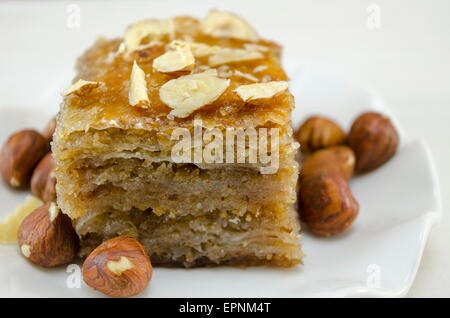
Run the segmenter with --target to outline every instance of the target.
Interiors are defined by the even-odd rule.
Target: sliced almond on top
[[[134,60],[131,75],[131,81],[129,95],[129,104],[132,106],[136,106],[144,108],[148,106],[149,102],[149,98],[147,92],[147,86],[145,78],[145,73],[138,65]]]
[[[193,43],[189,43],[193,54],[196,57],[202,57],[210,55],[215,53],[221,50],[223,48],[219,46],[212,46],[201,43],[191,42]]]
[[[242,72],[238,70],[235,70],[234,73],[235,76],[238,76],[252,81],[257,82],[260,80],[251,74]]]
[[[245,45],[244,43],[244,48],[248,50],[253,50],[255,51],[268,52],[269,50],[270,49],[266,46],[256,44],[252,43],[246,43]]]
[[[124,42],[121,42],[118,47],[117,51],[115,53],[116,56],[121,54],[125,52],[126,51],[126,47]]]
[[[257,51],[253,51],[242,49],[223,48],[209,57],[208,62],[209,65],[214,67],[223,64],[239,62],[252,60],[264,58],[263,54]]]
[[[264,98],[270,98],[279,93],[287,89],[289,84],[285,81],[273,81],[271,82],[263,83],[259,83],[244,85],[238,87],[234,90],[242,100],[247,101]]]
[[[174,25],[172,19],[147,19],[135,23],[131,25],[125,30],[124,39],[125,46],[127,51],[133,51],[139,47],[143,43],[141,43],[144,38],[150,35],[158,36],[167,34],[172,36],[174,32]]]
[[[211,10],[202,22],[201,27],[202,31],[205,33],[215,37],[227,37],[240,39],[245,40],[254,41],[258,40],[258,36],[255,30],[244,20],[238,16],[234,14],[217,10]]]
[[[195,63],[195,59],[191,51],[189,44],[185,42],[181,41],[172,41],[168,46],[168,50],[162,55],[156,58],[153,62],[153,67],[155,71],[166,73],[188,70],[192,70]]]
[[[269,67],[266,65],[260,65],[256,67],[253,70],[254,74],[255,73],[261,72],[267,69]]]
[[[60,94],[63,96],[67,96],[75,94],[80,95],[82,95],[88,93],[94,89],[97,88],[102,85],[102,82],[92,81],[88,81],[81,79],[78,80],[78,81],[67,88]]]
[[[228,65],[223,65],[217,68],[217,70],[218,76],[224,78],[228,78],[232,76],[233,74],[233,69],[232,71]]]
[[[209,70],[202,73],[187,75],[169,81],[160,88],[159,94],[162,101],[174,110],[169,114],[173,116],[183,118],[187,117],[196,110],[206,105],[211,103],[221,96],[230,83],[230,79],[222,79],[217,77],[217,71],[213,70]]]

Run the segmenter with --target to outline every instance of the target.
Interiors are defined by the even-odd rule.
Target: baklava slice
[[[290,117],[295,103],[287,88],[287,77],[280,65],[280,48],[277,44],[261,39],[247,23],[233,14],[212,10],[203,21],[187,17],[159,20],[150,19],[135,23],[126,29],[123,38],[110,40],[100,39],[80,57],[77,66],[78,75],[73,84],[63,92],[64,100],[57,118],[57,126],[52,147],[56,164],[57,192],[59,208],[71,217],[82,243],[81,256],[85,256],[101,242],[118,235],[127,235],[137,238],[146,248],[154,264],[186,267],[218,264],[291,266],[301,262],[300,228],[296,210],[296,189],[298,165],[295,159],[297,147],[293,140]]]

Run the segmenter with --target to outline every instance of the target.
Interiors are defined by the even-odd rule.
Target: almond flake
[[[178,71],[188,70],[192,70],[195,63],[195,59],[191,51],[190,46],[186,42],[178,41],[172,41],[168,46],[168,50],[162,55],[156,58],[153,62],[153,67],[156,71],[166,73]]]
[[[252,81],[257,82],[259,81],[258,78],[257,78],[251,74],[246,73],[242,72],[238,71],[240,70],[235,70],[234,73],[235,76],[239,76],[240,77],[245,78]]]
[[[267,65],[260,65],[256,67],[253,70],[254,73],[256,73],[266,70],[268,68]]]
[[[217,77],[217,70],[208,70],[202,73],[187,75],[169,81],[162,86],[161,87],[159,93],[161,100],[171,108],[173,109],[169,115],[182,118],[188,117],[191,114],[196,110],[206,105],[211,103],[221,96],[230,83],[230,79],[222,79]]]
[[[204,33],[216,37],[227,37],[240,39],[245,40],[254,41],[259,40],[256,31],[244,20],[238,16],[232,13],[215,10],[211,10],[202,22],[201,28]]]
[[[200,73],[210,69],[209,66],[205,65],[199,65],[195,67],[193,71],[193,73]]]
[[[233,72],[228,65],[221,65],[223,66],[218,67],[217,72],[218,70],[218,76],[224,78],[228,78],[232,76],[233,74]]]
[[[126,47],[124,42],[121,42],[119,45],[119,46],[115,54],[118,55],[119,55],[125,52],[126,51]]]
[[[244,85],[238,87],[234,90],[242,100],[247,101],[263,98],[270,98],[279,93],[287,89],[289,85],[284,81],[273,81],[266,83],[260,83]]]
[[[263,54],[257,51],[251,51],[243,49],[222,48],[220,51],[218,51],[209,57],[208,62],[210,66],[216,66],[229,63],[239,62],[252,60],[264,58]]]
[[[246,43],[245,45],[244,43],[244,48],[248,50],[252,50],[256,51],[267,52],[269,51],[269,48],[265,46],[251,43]]]
[[[128,52],[134,51],[136,49],[141,45],[142,40],[146,37],[150,35],[159,36],[169,34],[167,35],[173,36],[174,30],[174,25],[172,19],[164,19],[160,20],[156,19],[146,19],[148,20],[143,20],[131,25],[125,30],[124,39],[125,46]]]
[[[194,56],[197,57],[202,57],[210,55],[215,53],[223,49],[219,46],[210,46],[202,43],[198,43],[192,42],[194,43],[190,43],[191,50]]]
[[[82,80],[84,79],[79,79],[78,81],[67,88],[60,94],[63,96],[67,96],[75,94],[80,95],[82,95],[88,93],[94,89],[97,88],[103,84],[102,82],[90,81]]]
[[[33,196],[28,196],[23,204],[16,207],[15,212],[7,216],[4,220],[0,222],[0,244],[11,244],[17,242],[18,229],[20,225],[26,216],[36,209],[42,206],[43,202],[37,198]]]
[[[134,60],[131,75],[131,81],[129,95],[129,102],[131,106],[136,106],[146,108],[149,102],[149,98],[147,92],[147,86],[145,78],[145,73],[138,65]]]

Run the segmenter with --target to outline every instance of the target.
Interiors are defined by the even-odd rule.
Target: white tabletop
[[[73,49],[73,53],[61,55],[56,59],[50,55],[48,61],[36,61],[34,71],[37,75],[45,70],[45,63],[57,63],[63,67],[73,64],[75,57],[101,33],[110,36],[121,34],[123,27],[131,21],[145,17],[159,17],[183,14],[202,16],[212,7],[233,11],[246,17],[264,37],[274,39],[285,46],[285,59],[296,62],[302,69],[323,69],[371,88],[376,91],[394,112],[408,134],[413,137],[422,137],[428,142],[434,155],[442,188],[443,204],[443,217],[441,223],[432,230],[416,280],[409,293],[410,297],[450,297],[450,246],[448,242],[450,230],[450,220],[446,212],[450,204],[450,148],[448,139],[450,135],[450,0],[384,0],[372,1],[350,0],[335,1],[331,0],[313,1],[265,0],[245,1],[241,0],[213,1],[152,0],[136,10],[136,4],[129,1],[104,2],[103,9],[97,14],[83,14],[93,11],[93,2],[77,1],[81,12],[80,29],[68,29],[66,39],[55,39],[59,44]],[[50,4],[34,2],[21,2],[22,8],[17,12],[17,6],[9,6],[6,2],[1,3],[0,19],[11,23],[10,37],[3,39],[3,43],[14,43],[13,38],[30,41],[30,48],[38,50],[50,49],[59,54],[56,48],[43,48],[39,46],[39,37],[51,35],[54,24],[67,25],[67,18],[74,9],[68,2],[58,1],[61,15],[48,15],[45,7]],[[21,60],[33,61],[32,50],[11,56],[11,64],[4,60],[0,65],[0,72],[11,74],[11,83],[18,80],[10,66]],[[37,26],[26,26],[27,15],[42,14],[42,24]],[[60,85],[53,83],[42,83],[36,78],[31,89],[45,93],[47,85]],[[120,17],[115,24],[111,24],[111,16]],[[420,182],[412,174],[410,182]],[[13,28],[20,25],[18,32]],[[29,98],[37,98],[31,94]]]

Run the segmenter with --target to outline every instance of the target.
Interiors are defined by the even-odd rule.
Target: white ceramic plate
[[[398,154],[384,166],[369,174],[352,180],[352,189],[361,206],[360,214],[354,225],[345,234],[323,239],[304,234],[303,244],[306,255],[303,266],[290,269],[256,268],[156,269],[150,287],[140,296],[147,297],[361,297],[373,296],[396,297],[405,295],[414,279],[431,226],[440,218],[440,195],[434,165],[428,148],[422,140],[410,140],[389,110],[370,91],[322,72],[302,70],[287,60],[286,67],[292,77],[291,88],[296,97],[297,107],[292,118],[296,127],[310,114],[321,113],[337,119],[347,129],[353,118],[363,111],[373,109],[388,113],[400,129],[402,142]],[[40,128],[56,110],[60,92],[69,82],[73,74],[70,68],[79,52],[92,38],[92,34],[84,29],[78,31],[53,28],[65,18],[57,15],[66,8],[55,4],[47,4],[37,7],[25,7],[9,4],[0,14],[0,36],[9,50],[0,50],[0,61],[10,61],[0,65],[0,142],[17,129],[27,127]],[[0,246],[0,297],[79,297],[102,296],[82,283],[76,266],[69,268],[72,272],[66,272],[66,268],[44,270],[31,265],[20,255],[16,246]],[[4,217],[25,199],[26,193],[13,191],[0,184],[0,217]],[[114,25],[113,35],[123,26],[98,21],[99,25]],[[25,25],[17,24],[17,14],[30,24]],[[131,17],[124,17],[121,10],[115,18],[133,21]],[[9,26],[16,23],[15,34],[8,33]],[[60,46],[52,41],[58,33]],[[35,12],[48,13],[46,20]],[[56,50],[58,59],[48,53]],[[27,54],[32,46],[33,54]],[[87,11],[98,12],[88,7]],[[33,25],[38,26],[34,34]],[[17,42],[17,37],[25,42]]]
[[[156,268],[150,287],[140,296],[157,297],[271,297],[358,296],[402,296],[407,292],[415,276],[426,240],[432,224],[438,220],[440,215],[439,189],[430,153],[424,142],[419,140],[409,140],[406,134],[401,130],[402,143],[397,155],[388,163],[372,173],[353,179],[351,183],[355,195],[361,205],[360,214],[354,225],[344,234],[329,238],[316,238],[305,232],[303,242],[305,254],[304,265],[289,269],[257,268],[240,269],[236,268],[179,269]],[[298,126],[305,117],[313,113],[322,113],[337,119],[346,127],[359,112],[372,109],[390,113],[373,95],[355,85],[334,78],[322,72],[292,72],[291,88],[296,97],[297,106],[294,116],[294,125]],[[66,268],[44,270],[30,265],[20,254],[16,246],[0,246],[0,296],[27,296],[62,297],[100,296],[81,283],[80,288],[68,288],[76,285],[77,272],[66,273]],[[30,108],[26,111],[17,111],[0,106],[0,141],[4,140],[6,136],[20,126],[42,126],[46,119],[40,110]],[[13,191],[1,184],[0,188],[1,216],[6,215],[17,204],[22,201],[26,194]]]

